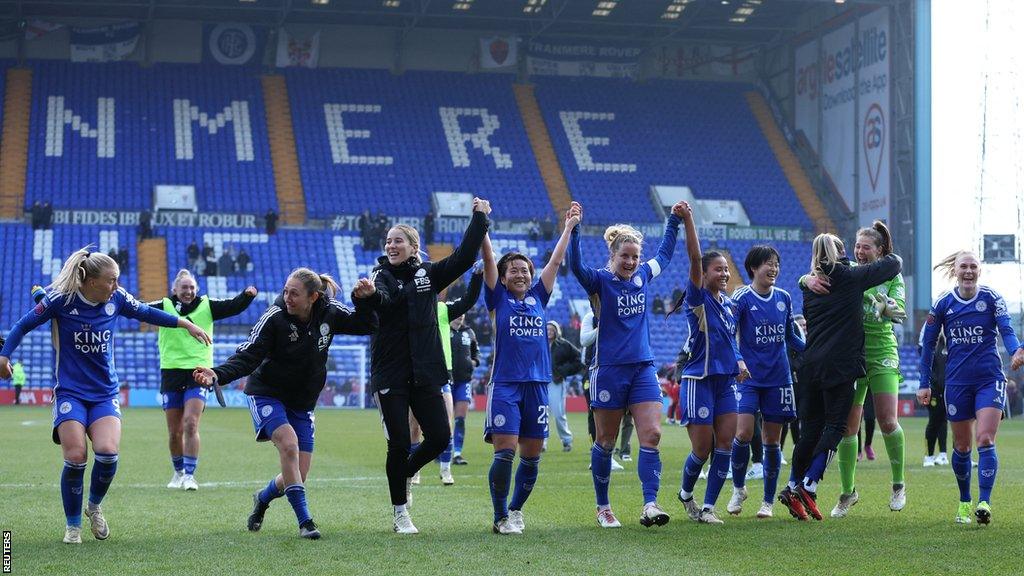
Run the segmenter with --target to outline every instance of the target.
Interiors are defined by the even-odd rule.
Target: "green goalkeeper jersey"
[[[893,279],[865,291],[863,295],[863,320],[865,336],[865,343],[866,361],[868,376],[878,373],[894,373],[899,374],[899,364],[898,347],[891,320],[884,316],[877,318],[875,311],[875,295],[880,294],[895,300],[897,307],[901,310],[905,310],[905,284],[901,274],[897,274]]]

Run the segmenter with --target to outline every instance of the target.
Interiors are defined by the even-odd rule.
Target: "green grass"
[[[1019,573],[1024,512],[1024,422],[1004,422],[999,436],[1000,470],[994,498],[994,523],[988,527],[953,525],[957,494],[950,468],[921,468],[923,419],[904,421],[908,439],[908,507],[901,514],[888,511],[889,469],[880,437],[875,436],[880,460],[861,464],[857,473],[861,501],[847,520],[797,523],[777,504],[774,519],[757,521],[753,516],[762,491],[755,481],[743,515],[725,518],[727,525],[715,527],[687,522],[674,496],[688,444],[683,428],[664,429],[662,503],[674,518],[666,527],[646,529],[637,523],[641,500],[634,462],[612,478],[611,499],[624,528],[602,531],[595,523],[585,422],[579,414],[570,419],[578,440],[573,452],[549,451],[542,460],[539,481],[526,509],[527,534],[503,537],[490,534],[490,502],[486,484],[490,448],[480,440],[481,414],[471,414],[466,456],[471,465],[455,468],[456,486],[441,487],[433,463],[423,470],[424,484],[415,490],[413,517],[421,534],[402,537],[392,534],[384,467],[385,443],[375,411],[322,411],[317,414],[317,445],[308,486],[309,506],[325,537],[319,542],[300,540],[292,511],[285,500],[275,501],[259,534],[244,530],[252,493],[278,471],[274,447],[253,442],[249,414],[243,410],[212,410],[203,417],[199,492],[187,493],[165,489],[170,473],[163,414],[158,409],[126,409],[119,473],[103,505],[113,535],[105,542],[93,540],[86,520],[82,546],[62,545],[63,521],[58,485],[61,464],[60,449],[50,442],[50,415],[48,409],[0,407],[0,529],[13,531],[13,574],[268,574],[277,575],[306,574],[788,574],[837,575]],[[839,489],[834,463],[821,491],[824,510],[829,510]],[[728,483],[718,505],[722,511],[730,489]]]

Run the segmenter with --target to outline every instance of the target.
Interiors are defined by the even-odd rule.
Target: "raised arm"
[[[543,282],[545,290],[549,293],[552,293],[557,276],[558,270],[564,258],[572,230],[580,221],[580,205],[574,201],[570,208],[566,213],[565,218],[565,224],[562,232],[556,244],[551,256],[542,271],[540,277],[541,282]]]
[[[430,268],[429,273],[433,289],[437,292],[442,290],[471,268],[476,259],[476,255],[480,248],[489,225],[487,216],[491,211],[490,204],[486,200],[474,198],[474,209],[470,223],[460,243],[450,255],[433,264]]]
[[[235,353],[219,366],[208,370],[215,375],[212,382],[206,383],[223,385],[242,377],[250,374],[274,351],[274,339],[275,315],[283,313],[281,309],[276,306],[271,306],[261,317],[251,330],[249,339],[238,346]]]
[[[702,286],[702,281],[703,277],[701,260],[702,255],[691,206],[687,203],[683,202],[683,212],[682,219],[684,226],[686,238],[686,246],[689,259],[690,269],[689,275],[691,283],[698,287]]]
[[[498,280],[498,271],[492,245],[488,234],[485,234],[481,248],[483,264],[483,279],[489,289],[493,290]]]
[[[379,324],[378,317],[365,299],[354,299],[354,310],[341,302],[333,298],[328,301],[331,315],[330,322],[332,334],[367,335],[375,333]]]
[[[462,316],[476,305],[482,289],[483,279],[483,271],[472,273],[466,293],[461,297],[453,301],[446,302],[448,310],[448,317],[450,321]]]
[[[257,289],[253,286],[249,286],[235,297],[229,300],[225,299],[209,299],[211,311],[214,320],[218,320],[237,315],[246,310],[253,301],[257,294]]]
[[[588,295],[598,292],[598,275],[596,270],[586,265],[583,261],[581,248],[579,224],[572,227],[570,234],[569,253],[569,266],[571,271]],[[577,204],[579,211],[580,220],[582,220],[582,207]]]
[[[686,206],[686,202],[679,202],[674,206],[666,222],[665,230],[662,241],[656,255],[652,260],[648,261],[652,271],[652,278],[657,276],[670,264],[674,251],[677,242],[679,227]]]

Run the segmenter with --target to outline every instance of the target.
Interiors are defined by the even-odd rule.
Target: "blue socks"
[[[638,465],[637,469],[642,489],[645,504],[656,502],[657,496],[659,490],[662,467],[659,450],[656,448],[641,447],[638,458]]]
[[[454,421],[453,444],[453,451],[457,454],[461,454],[463,448],[465,435],[465,417],[455,417]]]
[[[735,438],[732,443],[731,462],[733,477],[733,483],[734,487],[739,488],[743,487],[745,483],[745,478],[750,458],[750,442],[743,442]]]
[[[271,479],[267,486],[263,490],[258,493],[258,497],[261,502],[268,505],[271,501],[284,495],[284,493],[279,490],[276,485],[276,477]]]
[[[440,463],[444,464],[451,463],[452,459],[453,449],[453,440],[449,438],[449,441],[444,451],[439,456]]]
[[[960,502],[972,502],[971,489],[971,474],[972,470],[971,457],[971,452],[964,453],[954,449],[951,461],[951,467],[955,475],[960,493]]]
[[[198,457],[185,455],[183,457],[183,463],[184,473],[190,475],[194,474],[198,461]]]
[[[979,501],[983,501],[991,503],[991,493],[994,485],[998,467],[998,460],[995,445],[991,445],[978,448]]]
[[[172,456],[171,459],[173,468],[177,473],[182,473],[184,469],[184,462],[182,456]]]
[[[692,494],[700,473],[706,461],[698,458],[692,451],[688,456],[684,463],[682,472],[681,491],[688,494]]]
[[[725,450],[715,449],[711,459],[711,464],[708,479],[704,502],[704,508],[712,508],[715,504],[727,477],[732,455],[731,450]]]
[[[764,468],[764,502],[773,503],[776,494],[778,479],[781,468],[782,451],[779,444],[765,444],[763,464]]]
[[[65,460],[60,483],[62,501],[67,525],[81,527],[82,503],[84,476],[86,463],[72,463]]]
[[[304,485],[300,484],[294,484],[286,487],[285,494],[295,513],[298,523],[300,526],[305,522],[311,519],[306,500]]]
[[[605,448],[595,443],[592,448],[591,457],[591,469],[597,505],[606,507],[609,506],[609,499],[608,495],[611,470],[612,451]]]
[[[515,479],[515,488],[510,506],[508,507],[512,510],[522,510],[523,506],[533,490],[537,478],[540,458],[539,456],[531,458],[520,456],[519,466],[517,468]]]
[[[109,488],[117,470],[118,454],[111,454],[95,453],[90,485],[89,502],[92,505],[99,505],[102,501]]]
[[[811,492],[815,492],[817,483],[823,479],[825,471],[835,452],[830,450],[816,455],[812,461],[805,475],[804,486]]]
[[[494,513],[494,521],[495,523],[508,516],[507,499],[512,473],[512,464],[515,452],[507,449],[495,451],[489,474],[489,483]]]

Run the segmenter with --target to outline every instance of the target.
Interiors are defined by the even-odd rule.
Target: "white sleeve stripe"
[[[652,259],[647,261],[648,266],[651,268],[652,275],[652,279],[658,276],[662,271],[661,267],[656,259]]]
[[[281,310],[278,306],[273,306],[267,310],[252,329],[249,339],[238,347],[237,351],[243,351],[253,344],[267,321],[275,314]]]
[[[354,310],[343,303],[333,298],[329,301],[332,306],[342,311],[350,314],[354,312]]]

